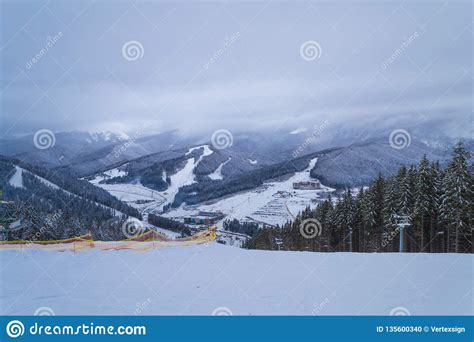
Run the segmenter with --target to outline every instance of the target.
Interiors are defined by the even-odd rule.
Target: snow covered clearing
[[[14,187],[20,188],[24,188],[23,183],[22,173],[23,169],[17,166],[15,166],[15,172],[14,174],[9,181],[9,184]]]
[[[316,205],[313,201],[334,190],[324,186],[316,190],[301,190],[293,189],[293,182],[306,181],[310,179],[309,173],[316,163],[318,158],[315,158],[310,161],[309,165],[304,171],[295,173],[294,175],[283,181],[277,181],[265,183],[261,186],[253,190],[239,193],[218,200],[211,204],[203,204],[195,206],[184,206],[167,212],[164,216],[178,219],[186,215],[195,214],[200,210],[207,211],[220,211],[227,215],[226,219],[252,220],[273,225],[282,224],[289,220],[293,219],[296,214],[307,206],[313,207]],[[222,225],[218,223],[218,228]]]
[[[104,180],[113,178],[118,177],[125,176],[129,173],[128,172],[117,169],[119,168],[116,168],[109,170],[97,175],[94,179],[90,180],[90,183],[97,185],[100,182]],[[126,166],[126,163],[125,165],[122,166]]]
[[[226,307],[235,315],[389,315],[392,309],[404,308],[412,315],[472,315],[473,256],[465,254],[427,254],[421,253],[381,254],[288,252],[246,250],[211,243],[207,245],[169,248],[142,253],[127,251],[46,252],[29,250],[0,252],[0,315],[32,315],[38,307],[49,307],[58,315],[195,315],[210,315],[217,307]]]
[[[165,198],[157,191],[143,186],[139,184],[95,184],[105,190],[106,190],[113,195],[119,199],[133,206],[137,207],[134,202],[141,201],[164,201]]]
[[[209,178],[213,180],[221,180],[223,179],[222,170],[223,166],[227,164],[231,159],[230,156],[226,161],[220,164],[216,170],[212,173],[208,175]]]

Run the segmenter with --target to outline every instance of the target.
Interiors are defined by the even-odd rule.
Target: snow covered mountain
[[[122,133],[102,132],[88,133],[90,132],[59,132],[55,133],[45,130],[44,132],[38,130],[39,134],[33,134],[14,139],[6,139],[0,141],[0,149],[2,155],[9,156],[22,160],[30,164],[48,168],[53,168],[67,165],[80,156],[86,154],[90,155],[108,146],[120,143],[125,141],[129,138]]]
[[[60,173],[29,165],[18,160],[6,157],[0,157],[0,187],[2,191],[2,213],[13,218],[19,218],[29,223],[22,229],[11,233],[10,239],[38,240],[59,239],[91,233],[96,239],[123,239],[122,222],[129,217],[141,218],[140,213],[136,210],[103,190],[85,181],[72,178]],[[54,220],[49,219],[52,215]]]
[[[393,175],[403,165],[407,166],[418,163],[425,154],[432,160],[438,160],[443,166],[449,160],[452,150],[452,145],[448,146],[430,146],[418,140],[412,140],[409,146],[402,149],[393,148],[387,139],[380,139],[372,142],[355,144],[345,147],[329,150],[322,153],[316,166],[311,172],[312,176],[320,179],[329,185],[340,188],[350,186],[357,186],[366,185],[376,178],[379,173],[385,176]]]
[[[54,144],[43,150],[34,145],[34,134],[15,139],[0,140],[1,154],[23,160],[30,164],[52,169],[61,168],[64,172],[80,177],[88,176],[111,169],[133,160],[140,160],[143,164],[166,158],[166,154],[183,153],[192,147],[211,143],[211,135],[204,132],[186,136],[177,131],[169,131],[157,134],[151,134],[144,128],[133,133],[90,132],[64,132],[54,133]],[[260,167],[290,160],[302,156],[328,149],[355,146],[361,146],[358,150],[361,159],[368,158],[363,149],[370,150],[371,157],[380,160],[380,169],[386,168],[385,163],[390,163],[390,156],[396,151],[388,149],[372,149],[373,145],[387,145],[390,130],[381,130],[369,129],[362,135],[353,127],[335,126],[328,121],[323,121],[311,127],[297,127],[293,130],[283,127],[277,130],[266,130],[258,132],[232,132],[233,144],[228,148],[217,150],[209,156],[199,166],[196,174],[209,175],[225,162],[217,177],[233,176],[260,168]],[[409,130],[414,140],[411,147],[402,151],[406,155],[395,158],[407,161],[420,154],[412,151],[418,150],[428,154],[440,155],[440,150],[449,150],[458,140],[439,134],[435,134],[422,128],[413,127]],[[354,159],[354,153],[346,159]],[[346,158],[345,154],[338,158]]]
[[[386,176],[392,175],[400,166],[416,163],[426,154],[433,160],[438,160],[443,164],[448,159],[451,152],[441,148],[428,146],[422,142],[415,140],[403,150],[394,149],[385,139],[343,147],[329,149],[280,162],[271,162],[270,158],[254,156],[261,161],[254,162],[249,154],[234,149],[218,150],[207,144],[184,149],[156,153],[127,162],[117,167],[87,178],[93,183],[136,208],[146,217],[150,213],[161,214],[182,221],[184,216],[195,215],[201,211],[220,212],[225,214],[226,218],[250,221],[270,225],[283,224],[307,206],[313,206],[336,188],[353,187],[367,185],[380,173]],[[321,189],[312,191],[293,189],[293,183],[300,181],[309,181],[319,179],[323,184]]]
[[[392,148],[387,137],[366,140],[346,146],[332,146],[326,149],[320,149],[329,141],[319,138],[328,127],[321,127],[316,136],[312,130],[300,128],[292,130],[281,129],[277,132],[235,133],[232,146],[222,149],[216,148],[209,142],[209,138],[182,137],[177,130],[148,136],[143,133],[133,135],[73,132],[55,134],[55,145],[43,150],[30,146],[32,137],[25,137],[9,143],[1,142],[9,153],[57,173],[87,180],[138,210],[146,219],[149,213],[163,213],[172,218],[195,214],[201,210],[224,212],[228,217],[280,225],[307,205],[312,205],[334,188],[354,187],[368,184],[380,173],[387,176],[398,170],[399,166],[417,163],[425,153],[432,160],[438,160],[442,163],[449,158],[451,145],[448,140],[419,139],[414,137],[405,149]],[[326,188],[320,194],[307,192],[303,195],[292,189],[292,181],[304,174],[304,181],[319,179]],[[469,139],[465,144],[468,149],[473,147]],[[245,201],[258,204],[246,207]]]
[[[153,211],[160,212],[166,207],[174,205],[176,197],[183,187],[198,183],[218,182],[236,175],[244,175],[247,171],[259,169],[263,166],[251,163],[247,157],[241,154],[225,152],[216,149],[209,145],[200,145],[191,148],[168,152],[158,153],[131,161],[114,168],[86,178],[92,183],[108,191],[119,199],[123,200],[140,209],[144,216]],[[231,168],[226,167],[230,164]]]

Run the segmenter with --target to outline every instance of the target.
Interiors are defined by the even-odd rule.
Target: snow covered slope
[[[221,180],[224,178],[222,174],[222,168],[231,160],[230,156],[229,159],[228,159],[219,165],[217,169],[212,173],[208,175],[209,178],[213,180]]]
[[[186,160],[184,166],[176,172],[170,176],[170,183],[168,188],[164,191],[157,191],[146,187],[141,184],[129,184],[125,183],[117,184],[98,184],[105,177],[115,177],[124,175],[127,173],[118,169],[119,168],[112,169],[98,175],[89,182],[106,190],[117,198],[138,209],[145,217],[151,212],[162,209],[164,205],[172,203],[180,187],[194,183],[196,178],[194,171],[204,157],[211,155],[213,152],[208,145],[201,145],[189,149],[185,154],[186,157],[196,150],[203,149],[203,151],[197,159],[191,156]]]
[[[110,179],[112,178],[126,176],[128,173],[124,171],[117,168],[116,168],[109,170],[97,175],[96,176],[95,178],[90,180],[90,183],[95,184],[95,185],[104,180]],[[126,167],[126,164],[122,165]]]
[[[67,194],[78,198],[82,198],[82,197],[73,193],[62,188],[50,181],[18,166],[15,166],[15,172],[9,181],[9,184],[15,187],[24,188],[23,183],[23,173],[27,173],[33,176],[42,183],[47,186],[55,190],[59,190]],[[114,216],[124,218],[128,216],[124,213],[120,211],[100,203],[94,202],[96,205],[101,207],[105,209],[110,209]]]
[[[10,177],[9,184],[12,186],[18,188],[24,188],[23,183],[22,173],[23,169],[17,166],[15,166],[15,172],[11,178]]]
[[[251,220],[272,225],[282,224],[289,220],[293,219],[296,214],[307,206],[316,206],[313,201],[334,190],[324,186],[316,190],[301,190],[293,189],[293,182],[306,181],[310,180],[310,170],[314,168],[318,158],[314,158],[310,162],[307,168],[303,172],[298,172],[282,181],[278,181],[268,182],[257,188],[250,191],[241,192],[215,201],[209,204],[202,204],[195,206],[181,206],[180,208],[169,211],[164,216],[177,219],[186,215],[195,214],[200,210],[205,211],[220,211],[227,215],[225,219]]]
[[[207,245],[179,248],[171,248],[141,253],[130,251],[116,251],[112,252],[86,251],[80,253],[33,251],[0,251],[0,315],[32,315],[39,307],[49,307],[58,315],[135,315],[210,315],[216,308],[226,308],[236,315],[388,315],[392,312],[409,313],[413,315],[472,315],[473,256],[465,254],[393,254],[323,253],[245,250],[212,243]]]

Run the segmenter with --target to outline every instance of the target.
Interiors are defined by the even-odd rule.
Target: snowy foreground
[[[212,244],[170,248],[148,252],[118,251],[108,252],[93,250],[78,253],[35,251],[0,251],[0,315],[31,315],[38,309],[58,315],[87,314],[140,315],[209,315],[213,313],[241,315],[313,315],[378,315],[401,314],[422,315],[473,315],[473,255],[446,254],[365,254],[251,251],[210,243]]]

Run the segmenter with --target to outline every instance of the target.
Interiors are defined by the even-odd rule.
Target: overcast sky
[[[30,2],[6,0],[1,3],[1,138],[31,132],[44,128],[56,131],[132,131],[144,123],[151,133],[177,128],[184,132],[222,128],[237,130],[276,127],[296,128],[321,122],[328,116],[341,123],[369,124],[375,120],[394,120],[397,116],[423,123],[432,119],[461,116],[468,119],[472,114],[472,6],[470,1],[450,1],[362,2],[358,1],[302,2],[195,2],[57,1]]]

